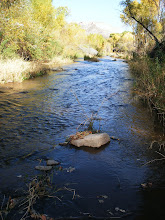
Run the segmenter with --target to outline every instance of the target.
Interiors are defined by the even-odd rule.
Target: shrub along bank
[[[152,106],[160,112],[165,112],[165,61],[161,62],[157,59],[153,60],[153,59],[148,57],[145,57],[141,58],[137,58],[130,61],[129,62],[131,71],[135,77],[136,78],[135,87],[135,92],[137,92],[139,96],[143,98],[149,102]]]
[[[135,44],[134,55],[135,55],[133,60],[129,62],[132,71],[136,78],[136,83],[135,88],[139,95],[149,101],[150,104],[155,108],[163,115],[165,115],[165,15],[164,11],[165,5],[165,1],[161,0],[157,1],[143,0],[135,1],[137,0],[122,0],[123,12],[122,10],[121,18],[124,23],[129,25],[133,28],[134,32],[134,46]]]

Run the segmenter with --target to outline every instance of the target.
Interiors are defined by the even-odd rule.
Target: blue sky
[[[121,0],[53,0],[53,5],[56,7],[62,6],[66,6],[70,9],[70,14],[67,19],[68,22],[76,22],[78,23],[82,21],[85,22],[101,22],[105,23],[109,25],[113,28],[114,32],[121,32],[126,30],[130,30],[130,28],[122,23],[120,17],[120,15],[122,8],[120,5]]]

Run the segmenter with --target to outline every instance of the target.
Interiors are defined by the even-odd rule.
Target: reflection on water
[[[141,188],[140,184],[147,181],[149,177],[154,176],[155,172],[152,165],[142,166],[145,163],[150,160],[152,156],[148,149],[149,145],[154,138],[163,135],[158,131],[156,131],[149,111],[139,103],[134,101],[130,91],[133,83],[133,79],[130,75],[128,65],[121,60],[113,62],[111,58],[106,57],[97,63],[93,63],[85,61],[79,61],[72,65],[65,67],[65,71],[57,73],[51,72],[47,75],[18,84],[10,84],[6,87],[2,85],[0,88],[0,146],[0,187],[1,197],[19,187],[23,187],[27,179],[39,173],[33,169],[38,163],[38,159],[43,160],[50,158],[61,161],[62,168],[74,167],[75,171],[71,173],[63,171],[56,171],[53,178],[54,184],[61,186],[68,184],[75,189],[79,196],[76,200],[72,200],[70,196],[66,192],[62,203],[56,201],[56,207],[52,200],[44,203],[44,207],[42,211],[52,217],[59,216],[65,217],[72,216],[82,216],[82,213],[89,213],[96,216],[109,217],[116,216],[122,214],[114,208],[118,207],[132,214],[130,219],[146,219],[149,215],[148,206],[151,204],[146,200],[154,195],[150,191],[146,196]],[[71,146],[60,146],[59,143],[64,142],[67,136],[76,132],[76,128],[88,117],[98,112],[97,117],[101,119],[101,130],[120,139],[120,141],[111,140],[110,144],[98,149],[81,148],[77,149]],[[97,130],[99,126],[99,121],[95,121],[94,125]],[[156,202],[157,203],[162,194],[156,194]],[[151,197],[151,203],[154,207],[154,202]],[[18,179],[19,174],[24,178]],[[158,176],[164,175],[160,171]],[[155,215],[159,214],[156,210]]]

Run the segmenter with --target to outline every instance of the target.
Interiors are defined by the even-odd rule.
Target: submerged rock
[[[95,62],[99,62],[98,58],[96,57],[84,56],[84,60]]]
[[[47,166],[59,165],[60,163],[60,162],[53,160],[47,160]]]
[[[43,171],[48,171],[52,169],[52,166],[36,166],[35,169]]]
[[[58,72],[62,71],[66,71],[61,67],[57,67],[55,68],[51,68],[50,70]]]
[[[75,169],[74,167],[71,167],[63,169],[70,173],[71,173],[76,170]]]
[[[98,148],[108,143],[109,141],[110,143],[110,136],[106,133],[100,133],[98,134],[90,134],[82,138],[82,139],[73,140],[72,139],[70,143],[75,146],[78,147],[85,146],[89,147]]]
[[[58,144],[61,146],[67,146],[68,144],[67,140],[66,142],[60,143]]]

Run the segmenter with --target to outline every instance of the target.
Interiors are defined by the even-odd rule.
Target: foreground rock
[[[60,162],[53,160],[47,160],[46,164],[47,162],[47,166],[59,165],[60,163]]]
[[[48,171],[52,169],[52,166],[36,166],[35,169],[43,171]]]
[[[100,133],[98,134],[90,134],[81,139],[73,140],[71,140],[71,144],[77,147],[85,146],[89,147],[98,148],[108,143],[109,141],[110,143],[110,136],[106,133]]]

